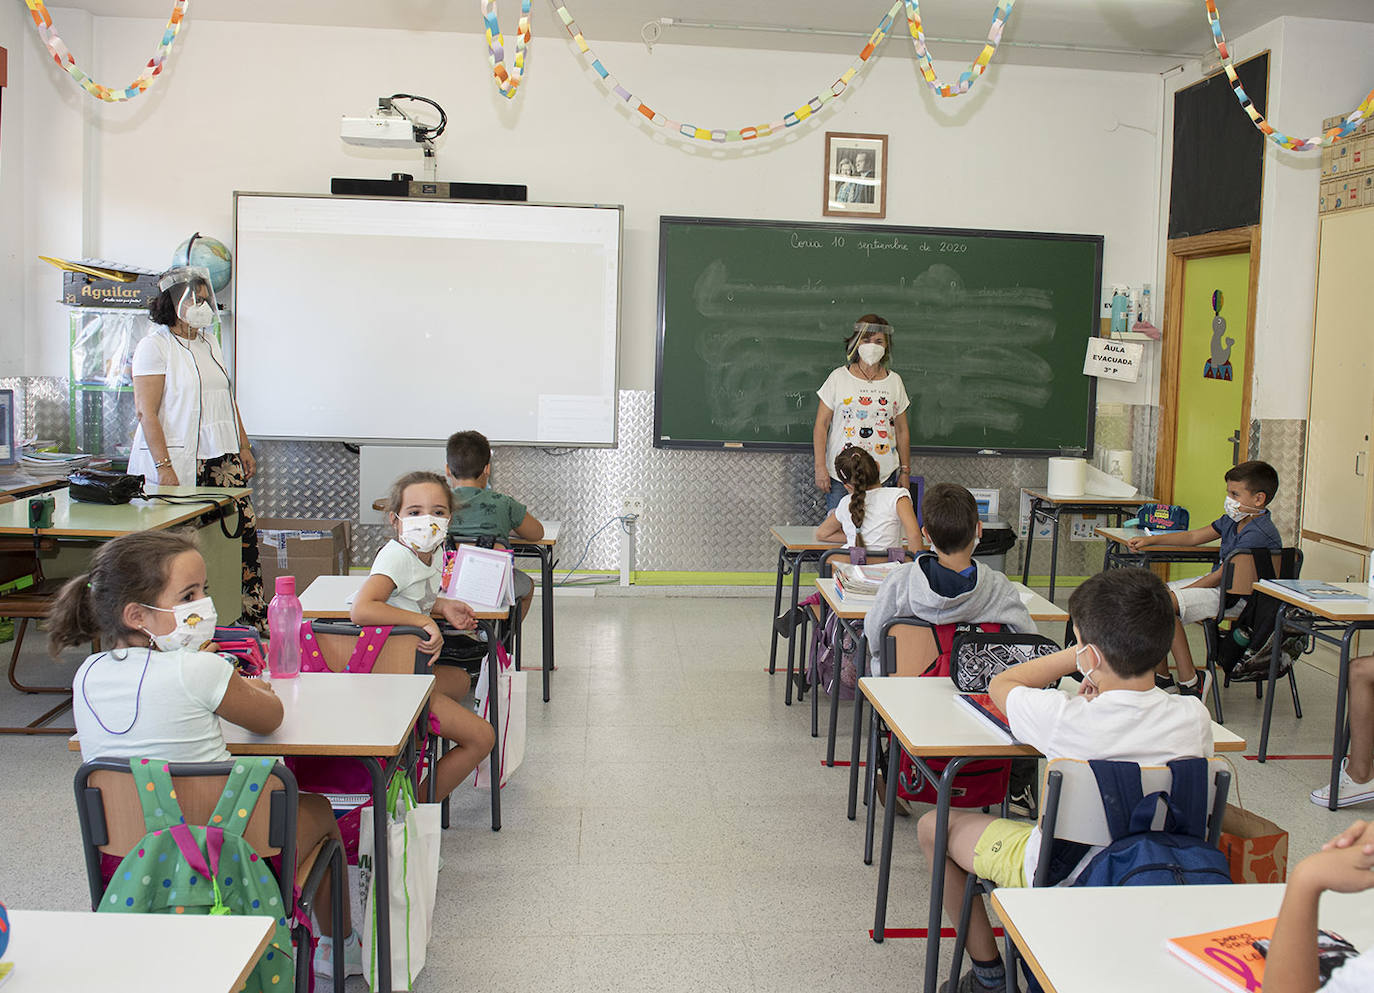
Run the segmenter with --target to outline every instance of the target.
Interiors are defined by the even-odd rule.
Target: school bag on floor
[[[1073,884],[1077,886],[1118,886],[1224,884],[1232,883],[1227,855],[1207,842],[1208,790],[1208,761],[1202,758],[1183,758],[1167,763],[1173,777],[1170,790],[1143,795],[1139,765],[1128,762],[1095,760],[1089,761],[1100,791],[1113,843],[1092,857]],[[1166,815],[1160,830],[1151,830],[1161,805]]]
[[[101,899],[99,911],[113,913],[169,913],[203,915],[271,916],[276,919],[267,947],[249,972],[243,989],[250,993],[291,990],[294,976],[290,921],[284,915],[280,885],[272,870],[242,836],[275,762],[270,758],[238,758],[210,819],[210,826],[186,825],[176,798],[167,762],[134,758],[129,761],[142,806],[147,833],[121,862]]]

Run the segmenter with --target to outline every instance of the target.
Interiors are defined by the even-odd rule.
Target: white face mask
[[[447,533],[448,519],[433,515],[423,515],[400,518],[399,538],[401,542],[419,553],[426,554],[433,551],[442,544]]]
[[[857,352],[862,362],[870,366],[877,365],[882,359],[886,350],[883,344],[872,342],[866,342],[858,346]]]
[[[217,615],[212,599],[207,596],[198,600],[177,605],[172,608],[164,608],[141,604],[149,609],[173,613],[177,625],[171,633],[157,635],[145,630],[158,650],[168,652],[190,649],[198,650],[214,640]]]
[[[1091,679],[1091,673],[1096,671],[1097,665],[1086,671],[1079,662],[1084,652],[1095,651],[1092,645],[1084,645],[1075,650],[1075,665],[1077,670],[1084,678],[1085,683],[1097,688],[1097,684]]]
[[[189,326],[195,328],[203,328],[211,326],[214,321],[214,313],[208,303],[198,302],[187,309],[184,319]]]
[[[1256,515],[1259,511],[1245,508],[1239,501],[1228,495],[1225,499],[1224,504],[1224,511],[1226,515],[1234,521],[1239,522],[1247,517]]]

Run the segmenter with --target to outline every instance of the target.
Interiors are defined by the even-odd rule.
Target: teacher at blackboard
[[[819,400],[813,435],[816,486],[826,492],[827,512],[834,510],[847,491],[835,475],[834,458],[847,447],[860,447],[875,458],[883,486],[908,487],[910,471],[910,440],[906,412],[910,402],[900,375],[890,369],[893,329],[887,320],[873,313],[859,318],[845,343],[847,363],[833,370],[817,392]]]

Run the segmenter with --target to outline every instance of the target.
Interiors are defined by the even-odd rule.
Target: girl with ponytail
[[[835,458],[835,476],[843,484],[847,494],[817,529],[816,538],[822,541],[844,541],[848,546],[878,550],[900,547],[904,536],[912,553],[924,548],[909,491],[902,487],[881,487],[878,464],[867,451],[856,447],[846,447]]]

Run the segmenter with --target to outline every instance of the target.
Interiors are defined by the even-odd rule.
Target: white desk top
[[[1276,917],[1285,887],[1280,884],[1175,887],[997,888],[992,897],[996,910],[1048,993],[1159,993],[1217,993],[1221,988],[1165,949],[1165,940]],[[1361,949],[1374,948],[1374,903],[1369,894],[1326,893],[1322,896],[1319,926],[1335,931]]]
[[[255,735],[240,727],[224,723],[222,728],[227,748],[234,755],[335,755],[391,757],[400,752],[436,682],[431,675],[389,674],[303,673],[295,679],[272,681],[272,688],[285,705],[282,725],[269,736]]]
[[[837,596],[834,578],[817,579],[816,584],[822,596],[833,611],[843,619],[859,619],[864,617],[875,601],[875,597],[849,594],[842,600]],[[1021,583],[1013,581],[1012,586],[1016,589],[1034,621],[1063,621],[1068,619],[1068,613],[1040,595],[1035,593]]]
[[[1266,580],[1260,580],[1255,587],[1270,596],[1301,608],[1328,620],[1341,621],[1353,621],[1374,620],[1374,589],[1367,584],[1361,583],[1338,582],[1329,584],[1360,593],[1364,599],[1352,600],[1318,601],[1310,600]]]
[[[192,916],[10,910],[12,932],[5,958],[16,965],[4,993],[54,993],[58,991],[98,990],[102,993],[146,993],[150,991],[191,988],[208,993],[232,993],[240,987],[248,969],[269,942],[274,918],[261,916]]]
[[[323,619],[348,620],[350,613],[350,597],[359,590],[368,577],[366,574],[351,574],[346,576],[324,575],[318,577],[299,595],[305,619]],[[510,610],[489,605],[468,604],[479,619],[506,619]]]
[[[946,678],[865,677],[858,681],[862,691],[911,754],[923,756],[1039,754],[1033,747],[1010,745],[980,717],[954,701],[958,689]],[[1215,751],[1243,751],[1247,742],[1224,727],[1212,722]]]
[[[1045,489],[1027,488],[1026,493],[1045,502],[1060,504],[1075,504],[1109,506],[1136,506],[1153,501],[1151,497],[1138,493],[1125,497],[1088,493],[1078,495],[1054,494]]]
[[[210,493],[219,495],[198,503],[168,503],[152,500],[136,500],[127,504],[114,506],[73,501],[67,488],[50,492],[55,502],[52,528],[40,530],[41,535],[71,538],[112,538],[135,531],[168,529],[212,510],[212,504],[225,505],[232,499],[250,495],[250,489],[184,486],[148,487],[149,491],[177,495]],[[20,499],[0,506],[0,534],[21,534],[31,536],[34,532],[28,525],[28,499]]]
[[[1136,537],[1148,536],[1168,538],[1169,532],[1155,532],[1151,534],[1142,529],[1134,527],[1096,527],[1094,533],[1123,546]],[[1171,544],[1166,542],[1153,545],[1144,550],[1151,554],[1165,553],[1173,551],[1204,552],[1218,553],[1220,545],[1219,540],[1198,545]]]
[[[791,551],[810,550],[821,550],[844,547],[842,542],[822,542],[815,538],[816,526],[806,525],[774,525],[769,528],[774,539]]]
[[[510,537],[510,544],[514,546],[555,545],[559,538],[562,525],[561,521],[543,521],[544,536],[536,541],[530,541],[520,538],[513,534]]]

